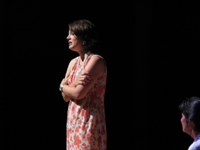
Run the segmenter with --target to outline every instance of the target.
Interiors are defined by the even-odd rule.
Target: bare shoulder
[[[70,72],[71,70],[71,69],[73,66],[75,62],[76,58],[74,58],[69,62],[68,69]]]
[[[88,63],[86,67],[86,69],[88,72],[92,72],[100,74],[103,74],[105,69],[106,69],[106,64],[104,59],[98,56],[93,56]]]
[[[69,63],[65,77],[65,78],[69,77],[73,64],[74,65],[76,58],[75,58],[73,59],[72,59]]]
[[[106,67],[106,65],[105,60],[97,55],[98,56],[93,56],[89,62],[91,66],[92,64],[97,67],[97,66],[102,67]]]
[[[72,59],[69,64],[72,65],[70,64],[74,64],[77,57],[76,57]]]

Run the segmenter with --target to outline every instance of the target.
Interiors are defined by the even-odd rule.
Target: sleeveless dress
[[[107,70],[106,70],[103,75],[99,77],[94,85],[83,99],[79,100],[70,100],[68,107],[67,120],[66,130],[67,134],[66,149],[69,150],[106,150],[107,141],[106,126],[105,118],[104,101],[105,92],[106,86]],[[82,65],[78,65],[80,64],[80,56],[75,58],[75,62],[73,66],[68,80],[68,84],[71,84],[76,78],[84,69],[87,64],[92,57],[97,56],[101,58],[103,58],[101,56],[92,54],[85,54],[85,57],[83,62]]]

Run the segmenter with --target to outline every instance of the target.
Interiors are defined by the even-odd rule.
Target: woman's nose
[[[69,35],[65,38],[68,40],[70,39]]]

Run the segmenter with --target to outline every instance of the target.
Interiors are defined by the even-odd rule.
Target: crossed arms
[[[62,94],[63,98],[67,103],[70,99],[74,99],[78,100],[83,98],[89,91],[93,86],[98,78],[99,77],[103,74],[106,68],[106,67],[105,63],[103,59],[97,56],[93,56],[86,66],[84,72],[79,75],[74,82],[72,82],[69,86],[67,83],[70,73],[72,67],[75,62],[75,59],[71,60],[71,61],[69,64],[65,77],[62,81],[60,85],[63,84],[65,84],[62,89]]]

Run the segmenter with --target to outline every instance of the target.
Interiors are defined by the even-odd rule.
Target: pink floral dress
[[[106,150],[107,141],[106,128],[105,116],[104,103],[104,98],[106,86],[107,70],[103,75],[99,77],[94,85],[84,98],[80,100],[70,100],[68,108],[67,119],[67,124],[66,128],[67,136],[67,144],[66,149],[69,150]],[[80,64],[80,56],[76,58],[69,77],[68,84],[71,84],[76,78],[84,69],[90,59],[95,56],[102,58],[101,56],[92,54],[90,55],[86,54],[83,62],[82,65],[78,65]]]

